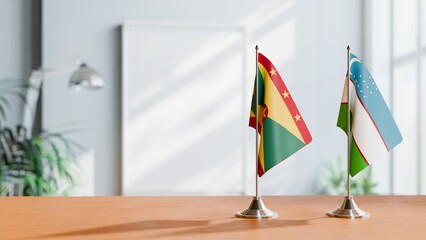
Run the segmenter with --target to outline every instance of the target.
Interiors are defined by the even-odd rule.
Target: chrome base
[[[253,199],[249,207],[246,209],[237,213],[236,216],[242,218],[255,218],[259,219],[264,218],[274,218],[278,216],[278,214],[268,209],[263,202],[260,197],[253,197]]]
[[[327,212],[327,215],[332,217],[349,218],[353,219],[358,218],[366,218],[371,217],[369,213],[364,211],[357,206],[354,200],[352,195],[348,196],[345,196],[345,198],[340,208]]]

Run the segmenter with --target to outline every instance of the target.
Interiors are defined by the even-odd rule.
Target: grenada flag
[[[402,136],[382,96],[376,83],[373,79],[370,73],[363,63],[354,54],[350,54],[349,78],[346,76],[345,84],[338,119],[337,126],[347,133],[348,117],[348,98],[350,104],[352,140],[350,144],[350,175],[354,176],[384,154],[388,152],[402,141]],[[349,96],[346,92],[349,86]]]
[[[308,129],[288,90],[276,68],[267,58],[258,52],[258,77],[259,85],[258,104],[256,104],[256,94],[255,90],[252,99],[250,118],[249,125],[256,129],[256,105],[258,108],[258,123],[258,132],[261,138],[260,143],[258,161],[258,173],[260,177],[267,171],[282,161],[307,144],[311,142],[312,138]]]

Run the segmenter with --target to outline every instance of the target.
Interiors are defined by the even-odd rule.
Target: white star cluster
[[[352,73],[351,72],[350,77],[354,84],[358,96],[363,99],[367,99],[369,96],[373,96],[377,91],[378,93],[378,87],[377,89],[376,84],[370,74],[356,74]]]

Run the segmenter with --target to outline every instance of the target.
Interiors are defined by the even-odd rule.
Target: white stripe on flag
[[[353,137],[358,146],[361,153],[370,164],[388,152],[386,146],[383,141],[377,129],[372,120],[368,114],[366,110],[356,95],[353,83],[351,82],[350,86],[351,104],[351,108],[353,116],[352,131]]]

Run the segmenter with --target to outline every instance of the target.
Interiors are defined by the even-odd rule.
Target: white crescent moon
[[[361,61],[357,58],[355,57],[350,60],[349,69],[349,74],[351,75],[352,74],[351,71],[351,65],[356,62],[360,62],[361,64]]]
[[[352,64],[356,62],[360,62],[361,64],[361,61],[356,57],[352,58],[349,62],[349,75],[351,75],[352,74],[351,69]]]

